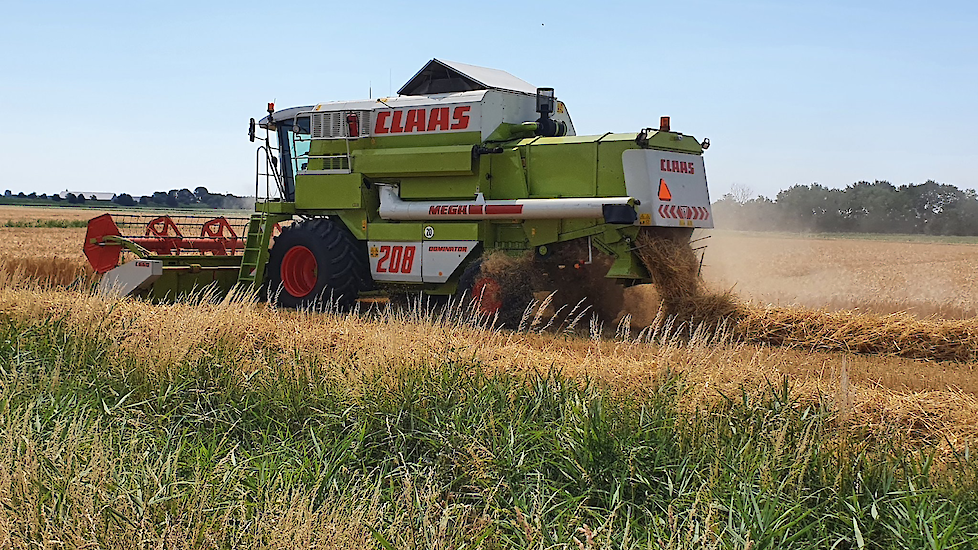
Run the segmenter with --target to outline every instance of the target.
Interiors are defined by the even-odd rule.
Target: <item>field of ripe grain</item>
[[[856,309],[865,312],[884,314],[906,312],[916,316],[952,319],[970,319],[978,316],[978,243],[967,239],[911,236],[827,237],[711,230],[697,233],[698,246],[706,246],[702,274],[712,289],[731,290],[741,298],[760,305],[797,306],[835,311]],[[80,266],[85,263],[80,250],[85,228],[2,227],[5,223],[56,220],[85,220],[102,213],[92,209],[0,206],[0,255],[23,258],[42,256],[77,260]],[[649,304],[657,301],[653,287],[638,287],[630,291],[634,325],[648,324],[657,309]]]
[[[28,206],[0,205],[0,226],[8,222],[24,222],[42,220],[82,221],[90,219],[104,212],[93,208],[67,207],[42,207]]]
[[[9,266],[32,259],[39,264],[82,266],[81,229],[0,228],[0,309],[0,547],[122,547],[211,548],[244,547],[281,548],[966,548],[978,545],[978,424],[978,375],[975,362],[921,361],[902,357],[768,346],[739,341],[721,327],[705,333],[669,321],[644,331],[528,327],[518,331],[496,330],[461,310],[394,309],[368,304],[352,314],[283,311],[239,296],[219,301],[200,296],[169,305],[95,297],[84,284],[61,284]],[[761,293],[771,284],[757,276],[756,248],[800,266],[807,256],[790,254],[802,244],[748,235],[718,235],[709,242],[707,282],[724,287],[740,269],[748,282],[734,290]],[[837,251],[822,259],[841,282],[860,267],[855,255]],[[942,244],[920,243],[900,261],[879,257],[880,271],[914,270],[913,255]],[[808,312],[786,308],[759,319],[803,322]],[[633,298],[634,314],[654,317],[658,305]],[[723,265],[714,258],[723,241],[732,252]],[[849,323],[890,322],[894,319],[853,316]],[[895,286],[884,290],[896,301],[907,294]],[[648,289],[633,289],[632,297],[649,298]]]
[[[696,232],[697,246],[705,246],[702,273],[709,287],[716,291],[731,291],[741,299],[760,306],[800,307],[831,311],[850,310],[880,314],[904,312],[919,318],[972,319],[978,316],[978,240],[934,237],[927,240],[917,236],[806,236],[713,230]],[[649,302],[655,303],[658,299],[653,286],[642,285],[629,290],[631,307],[627,310],[639,325],[651,322]]]
[[[710,239],[701,242],[708,245],[704,262],[704,276],[715,288],[732,289],[744,298],[760,303],[830,309],[856,309],[877,313],[909,312],[919,317],[935,316],[943,318],[966,319],[978,316],[978,243],[966,244],[938,238],[932,242],[851,238],[807,238],[787,235],[769,236],[759,233],[713,231]]]

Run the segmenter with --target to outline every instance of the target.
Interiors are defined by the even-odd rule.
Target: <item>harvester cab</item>
[[[85,250],[98,272],[113,273],[124,250],[153,269],[124,277],[104,277],[103,286],[163,299],[209,284],[226,293],[235,285],[264,288],[268,297],[285,306],[305,306],[328,300],[345,307],[364,294],[410,291],[446,296],[462,292],[497,293],[485,303],[520,305],[537,286],[562,289],[570,300],[609,284],[615,288],[650,281],[650,273],[634,252],[640,232],[687,240],[695,227],[713,227],[702,153],[709,144],[670,130],[667,117],[658,126],[632,133],[577,136],[568,109],[551,88],[538,88],[503,71],[432,59],[392,97],[323,103],[279,110],[269,103],[267,116],[249,124],[249,139],[259,141],[255,184],[256,210],[247,220],[203,221],[223,229],[219,236],[153,220],[159,230],[121,230],[112,218],[100,217],[91,222]],[[482,260],[494,253],[534,264],[543,275],[533,284],[507,284],[508,273],[492,272]],[[608,289],[598,290],[607,301]]]

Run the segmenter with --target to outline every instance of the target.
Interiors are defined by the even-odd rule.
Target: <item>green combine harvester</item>
[[[433,59],[400,89],[396,97],[320,104],[277,110],[269,103],[267,116],[249,126],[251,141],[258,139],[255,212],[248,218],[100,216],[89,222],[84,251],[101,278],[101,291],[118,295],[137,294],[165,300],[208,287],[225,294],[237,286],[257,288],[270,300],[285,307],[310,307],[327,301],[345,308],[361,297],[419,292],[435,297],[468,293],[481,296],[481,308],[490,313],[508,308],[522,310],[531,291],[560,289],[570,301],[593,295],[600,311],[615,312],[625,286],[653,281],[635,252],[637,236],[644,231],[661,238],[689,240],[693,229],[713,227],[702,153],[710,144],[670,130],[668,116],[658,126],[632,133],[577,136],[566,105],[548,88],[536,88],[506,72]],[[496,252],[533,262],[542,274],[515,284],[505,275],[485,269],[483,259]]]

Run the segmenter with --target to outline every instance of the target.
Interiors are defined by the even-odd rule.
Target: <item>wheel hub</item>
[[[477,302],[479,309],[483,314],[492,315],[496,314],[502,307],[502,292],[500,284],[495,278],[488,276],[481,276],[475,282],[473,286],[473,297]]]
[[[295,246],[287,251],[282,261],[281,268],[281,278],[284,289],[293,297],[300,298],[307,296],[314,290],[318,277],[318,264],[311,250],[304,246]]]

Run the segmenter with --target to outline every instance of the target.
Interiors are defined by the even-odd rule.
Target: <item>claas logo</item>
[[[665,172],[670,172],[687,174],[694,174],[694,164],[690,162],[674,160],[662,159],[660,161],[660,171]]]
[[[469,127],[471,106],[465,105],[452,108],[448,107],[424,108],[403,110],[381,111],[377,112],[374,134],[387,134],[433,132],[455,130],[464,130]]]

